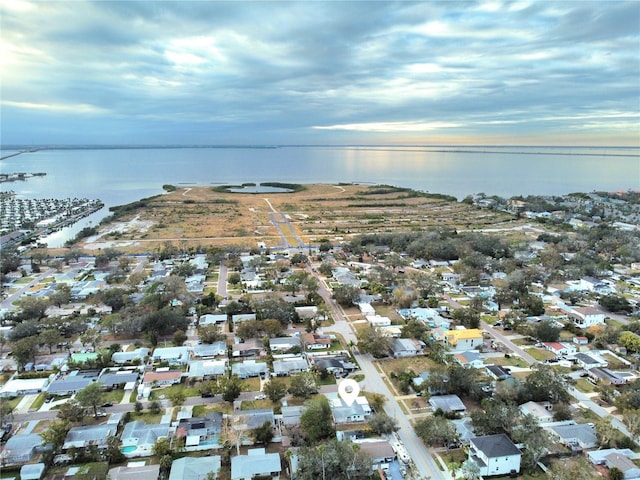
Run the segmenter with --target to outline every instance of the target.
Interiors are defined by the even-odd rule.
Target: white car
[[[267,398],[267,396],[266,395],[261,393],[262,394],[259,394],[254,397],[256,401],[257,400],[263,400]]]

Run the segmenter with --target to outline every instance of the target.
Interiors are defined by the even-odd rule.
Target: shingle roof
[[[498,435],[493,435],[471,438],[470,442],[474,444],[478,450],[483,452],[487,458],[494,458],[521,454],[521,452],[506,434],[496,434]]]

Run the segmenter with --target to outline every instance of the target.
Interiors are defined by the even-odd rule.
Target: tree
[[[532,366],[532,371],[527,377],[524,383],[523,390],[524,394],[528,400],[539,401],[550,401],[555,404],[560,402],[567,403],[571,400],[567,389],[568,385],[567,379],[561,374],[554,370],[552,366],[543,364],[537,364]]]
[[[85,414],[85,408],[81,405],[75,400],[68,400],[68,401],[60,405],[58,409],[57,416],[58,418],[66,423],[83,422]]]
[[[631,435],[633,440],[637,439],[640,435],[640,410],[626,410],[623,414],[623,422]]]
[[[51,423],[46,430],[39,434],[42,438],[44,445],[52,445],[54,452],[58,451],[63,445],[69,428],[67,423],[63,421],[58,420]]]
[[[369,417],[367,421],[372,430],[379,435],[388,434],[392,433],[398,430],[399,428],[396,420],[383,413],[378,413]]]
[[[349,307],[352,306],[358,302],[360,298],[360,288],[354,285],[340,285],[333,289],[333,296],[337,303],[345,307]]]
[[[152,448],[152,452],[155,456],[162,457],[166,455],[173,455],[173,450],[170,443],[169,439],[165,437],[162,437],[157,439]]]
[[[156,415],[160,413],[163,409],[161,404],[156,399],[149,404],[149,410],[152,414]]]
[[[473,460],[467,459],[462,465],[459,472],[464,480],[477,480],[480,476],[480,468]]]
[[[110,465],[115,464],[123,463],[126,457],[122,452],[120,448],[120,439],[116,436],[111,435],[107,437],[107,443],[106,456],[108,461]]]
[[[286,290],[291,292],[292,296],[295,296],[297,292],[302,286],[305,282],[309,274],[305,271],[298,271],[287,276],[284,282],[284,286]]]
[[[97,382],[93,382],[88,385],[76,393],[76,401],[83,407],[92,409],[94,417],[97,418],[98,414],[98,406],[103,403],[104,392],[103,391],[103,385]]]
[[[478,436],[504,433],[510,434],[519,421],[521,414],[517,405],[504,403],[496,399],[484,399],[481,403],[481,408],[471,412],[471,420],[474,427],[474,431]]]
[[[22,311],[22,313],[25,319],[33,319],[38,320],[45,317],[46,310],[50,305],[50,301],[46,299],[40,297],[22,296],[20,300],[20,304]]]
[[[298,459],[297,480],[369,480],[371,476],[371,458],[365,453],[360,450],[358,445],[345,441],[338,441],[334,439],[320,444],[300,449]]]
[[[283,398],[284,398],[287,392],[287,386],[283,381],[273,378],[266,382],[263,387],[263,391],[271,401],[271,402],[275,403],[279,402]]]
[[[314,378],[312,374],[307,371],[291,377],[290,385],[288,390],[291,395],[301,398],[307,398],[318,392],[318,389]]]
[[[169,398],[171,402],[171,403],[174,407],[178,406],[178,407],[183,405],[186,399],[186,395],[184,391],[185,390],[174,390],[169,394]]]
[[[27,337],[19,340],[14,343],[12,348],[13,356],[17,364],[19,371],[22,371],[27,363],[35,361],[35,356],[38,351],[38,341],[36,337]]]
[[[237,399],[242,391],[242,384],[239,378],[235,376],[225,377],[218,381],[218,393],[221,393],[223,400],[227,402],[231,403]]]
[[[328,400],[325,396],[318,396],[306,403],[306,409],[300,419],[300,427],[309,445],[313,445],[322,440],[332,437],[335,432],[332,419],[331,409]]]
[[[549,433],[540,426],[536,418],[528,414],[523,416],[518,426],[513,430],[512,438],[515,443],[520,443],[524,445],[524,450],[522,460],[523,465],[530,471],[534,471],[539,461],[546,455],[553,444]]]
[[[600,298],[599,302],[601,306],[610,312],[625,312],[629,313],[633,311],[633,307],[625,297],[618,295],[610,294],[612,295],[607,295]]]
[[[251,435],[254,440],[255,444],[263,444],[261,445],[266,446],[270,443],[274,436],[272,425],[270,421],[266,420],[261,426],[255,428],[251,431]]]
[[[635,353],[640,352],[640,336],[637,334],[630,331],[623,331],[619,336],[618,342],[623,346],[630,352]]]
[[[548,320],[543,320],[536,326],[535,333],[537,338],[542,342],[554,342],[558,341],[560,334],[561,328],[556,325],[554,321]]]
[[[480,324],[480,314],[478,311],[471,308],[466,308],[465,307],[456,309],[453,313],[452,316],[454,320],[467,328],[474,329],[478,328]]]
[[[184,343],[188,338],[187,334],[182,330],[176,330],[178,331],[174,332],[172,343],[176,346],[182,346]]]
[[[624,472],[617,467],[613,466],[615,467],[610,468],[609,471],[609,480],[624,480],[625,476]]]
[[[418,435],[428,447],[446,445],[450,443],[457,442],[458,436],[456,429],[452,422],[441,416],[429,416],[417,421],[414,428],[416,435]]]
[[[205,325],[198,328],[198,334],[201,341],[206,344],[212,344],[218,341],[222,340],[226,338],[221,332],[219,327],[216,325],[209,324],[211,325]]]
[[[59,307],[69,302],[71,295],[71,289],[69,285],[65,284],[58,284],[53,294],[49,298],[51,303]]]
[[[358,341],[358,349],[363,352],[372,354],[376,358],[380,358],[388,356],[391,348],[392,338],[388,336],[381,330],[375,327],[369,327],[359,331],[357,335]]]
[[[63,337],[57,329],[53,328],[49,328],[41,332],[38,337],[40,343],[47,346],[51,355],[54,347],[60,343]]]

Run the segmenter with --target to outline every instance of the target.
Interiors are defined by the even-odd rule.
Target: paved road
[[[418,437],[404,412],[387,386],[382,380],[374,364],[371,355],[355,353],[355,357],[365,377],[363,388],[370,392],[383,394],[388,399],[384,407],[386,413],[396,419],[400,428],[398,435],[414,463],[415,469],[421,474],[429,477],[434,480],[442,480],[451,478],[448,472],[444,472],[440,470],[432,454]],[[322,277],[313,269],[309,267],[308,271],[318,279],[320,285],[318,293],[325,301],[329,308],[335,323],[330,327],[331,331],[341,334],[347,345],[351,342],[357,343],[357,339],[342,310],[331,297],[331,294]]]
[[[8,310],[14,310],[17,308],[12,304],[23,296],[29,289],[38,283],[44,278],[48,276],[54,272],[54,269],[50,268],[46,268],[32,280],[28,283],[21,286],[17,291],[10,295],[0,303],[0,308]]]

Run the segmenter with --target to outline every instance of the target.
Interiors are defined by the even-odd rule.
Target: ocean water
[[[470,194],[483,193],[505,197],[534,194],[555,195],[577,192],[628,190],[640,190],[640,148],[521,147],[428,147],[414,146],[392,147],[366,147],[287,146],[274,148],[220,147],[212,148],[52,149],[20,154],[0,161],[0,173],[28,172],[46,172],[47,176],[34,178],[26,181],[0,184],[0,191],[14,190],[22,198],[89,198],[102,200],[106,207],[78,224],[60,232],[48,240],[49,246],[58,246],[88,224],[96,224],[109,213],[107,208],[161,193],[163,184],[184,185],[202,185],[239,184],[247,182],[326,183],[348,182],[396,185],[433,193],[449,194],[461,199]],[[0,151],[0,157],[18,149]]]

